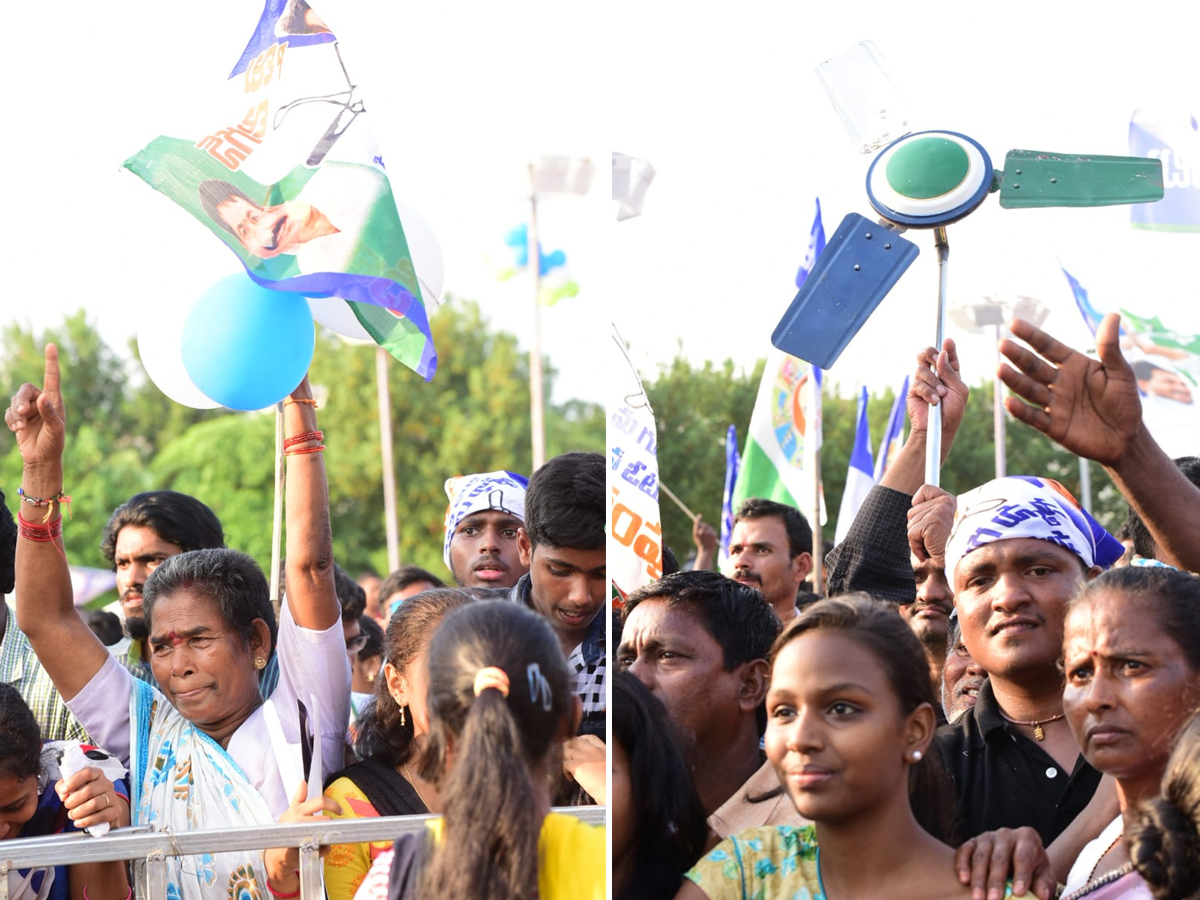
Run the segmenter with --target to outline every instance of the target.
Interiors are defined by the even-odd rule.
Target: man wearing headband
[[[962,640],[976,663],[989,674],[974,707],[939,732],[939,747],[958,790],[960,821],[966,835],[1005,827],[1032,826],[1047,846],[1086,808],[1100,782],[1100,774],[1085,762],[1064,718],[1062,704],[1063,677],[1059,668],[1066,604],[1078,587],[1120,558],[1125,548],[1086,513],[1061,485],[1050,479],[1020,476],[996,479],[957,498],[957,506],[949,536],[934,527],[909,531],[914,551],[936,559],[944,554],[947,579],[953,587]],[[912,521],[932,523],[946,519],[930,513],[956,502],[952,496],[927,484],[914,496]]]
[[[461,587],[512,588],[530,568],[521,562],[518,546],[518,529],[524,526],[525,494],[528,483],[524,476],[502,470],[451,478],[444,483],[449,502],[445,525],[444,562]]]

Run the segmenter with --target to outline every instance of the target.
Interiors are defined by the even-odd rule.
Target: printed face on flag
[[[368,126],[356,83],[351,79],[336,35],[305,0],[267,0],[260,22],[224,87],[230,112],[224,121],[203,123],[190,138],[160,137],[125,162],[125,167],[189,211],[238,256],[255,282],[272,289],[345,300],[364,329],[397,359],[430,379],[437,366],[421,291],[382,159]]]

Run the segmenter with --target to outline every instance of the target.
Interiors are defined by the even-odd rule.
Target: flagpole
[[[811,578],[814,593],[820,596],[824,593],[823,553],[824,549],[823,531],[821,521],[821,492],[822,484],[818,440],[821,430],[822,387],[814,373],[814,367],[810,362],[810,407],[805,437],[805,441],[811,465],[812,476],[814,480],[813,503],[810,522],[813,535],[812,557],[813,563]]]
[[[940,486],[940,476],[942,437],[942,429],[941,404],[929,407],[928,414],[926,460],[925,465],[925,482],[936,487]],[[940,354],[943,340],[948,274],[948,259],[949,251],[946,229],[940,227],[934,229],[939,275],[937,320],[936,327],[935,353]]]
[[[398,531],[393,439],[390,411],[390,386],[388,374],[389,354],[382,346],[375,346],[376,360],[377,392],[383,484],[388,571],[394,573],[401,565]]]
[[[532,161],[529,165],[530,189],[530,226],[528,230],[527,264],[531,275],[533,302],[533,318],[532,347],[530,357],[530,394],[532,453],[532,469],[536,471],[545,461],[543,373],[540,346],[540,251],[538,235],[536,176],[535,172],[536,164]]]
[[[670,500],[672,500],[685,515],[694,522],[698,515],[691,511],[660,479],[658,483],[660,490],[665,493]]]
[[[269,584],[270,599],[277,616],[280,612],[282,588],[280,581],[283,509],[286,477],[286,471],[283,447],[285,431],[283,413],[283,403],[276,403],[275,439],[275,486],[271,551],[271,564]]]

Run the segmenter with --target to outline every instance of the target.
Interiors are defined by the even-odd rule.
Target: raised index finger
[[[1072,348],[1062,343],[1045,332],[1025,320],[1015,319],[1010,323],[1010,330],[1013,335],[1026,342],[1044,358],[1056,364],[1062,364],[1075,352]]]
[[[57,345],[49,342],[45,347],[45,365],[42,389],[45,393],[59,394],[60,377]]]

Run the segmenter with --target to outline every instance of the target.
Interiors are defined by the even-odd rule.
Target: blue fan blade
[[[826,368],[831,367],[871,314],[919,254],[917,246],[894,232],[855,213],[844,218],[817,259],[814,267],[772,334],[772,345],[788,354]]]

